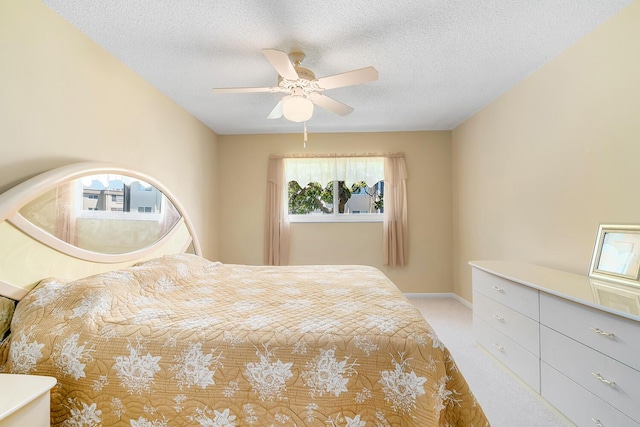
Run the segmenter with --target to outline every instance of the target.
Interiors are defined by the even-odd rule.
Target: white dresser
[[[640,288],[609,283],[574,274],[523,263],[496,261],[472,261],[474,329],[476,342],[578,426],[640,427]]]

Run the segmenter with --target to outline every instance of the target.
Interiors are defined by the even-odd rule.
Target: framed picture
[[[609,225],[601,224],[599,227],[591,263],[589,275],[591,277],[632,285],[640,286],[640,225]]]

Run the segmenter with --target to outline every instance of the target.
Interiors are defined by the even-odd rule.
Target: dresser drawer
[[[530,352],[520,345],[478,317],[474,315],[473,323],[474,333],[477,343],[478,343],[537,392],[540,393],[540,368],[539,357]]]
[[[543,362],[541,366],[541,395],[549,402],[572,421],[579,426],[626,427],[640,427],[640,425],[611,406],[604,401],[553,368]]]
[[[472,270],[473,290],[482,294],[535,320],[539,320],[539,311],[538,292],[537,290],[511,281],[475,268]]]
[[[640,371],[640,323],[566,300],[542,292],[540,296],[540,322],[545,325],[634,368]]]
[[[542,361],[564,374],[572,380],[597,396],[601,398],[626,415],[635,420],[640,420],[640,408],[637,403],[640,402],[640,372],[555,331],[541,325],[540,335],[541,343],[541,355]]]
[[[483,320],[522,346],[535,355],[539,357],[539,323],[532,319],[478,292],[474,292],[473,297],[473,311],[474,315]]]

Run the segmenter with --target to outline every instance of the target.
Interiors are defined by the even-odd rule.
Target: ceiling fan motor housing
[[[306,80],[311,81],[315,80],[316,78],[315,74],[310,70],[306,68],[298,66],[294,68],[298,74],[299,78],[302,79]]]
[[[316,77],[314,73],[310,70],[306,68],[299,66],[294,66],[294,68],[297,73],[300,80],[304,80],[311,81],[316,80]],[[282,81],[284,79],[280,76],[278,76],[278,84],[279,86]]]

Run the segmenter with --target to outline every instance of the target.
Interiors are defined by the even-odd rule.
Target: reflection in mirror
[[[159,240],[174,227],[181,217],[176,208],[164,194],[152,185],[138,179],[122,175],[103,174],[88,176],[59,186],[27,204],[20,210],[20,214],[39,228],[65,242],[85,250],[106,254],[122,254],[142,249],[151,245]]]

